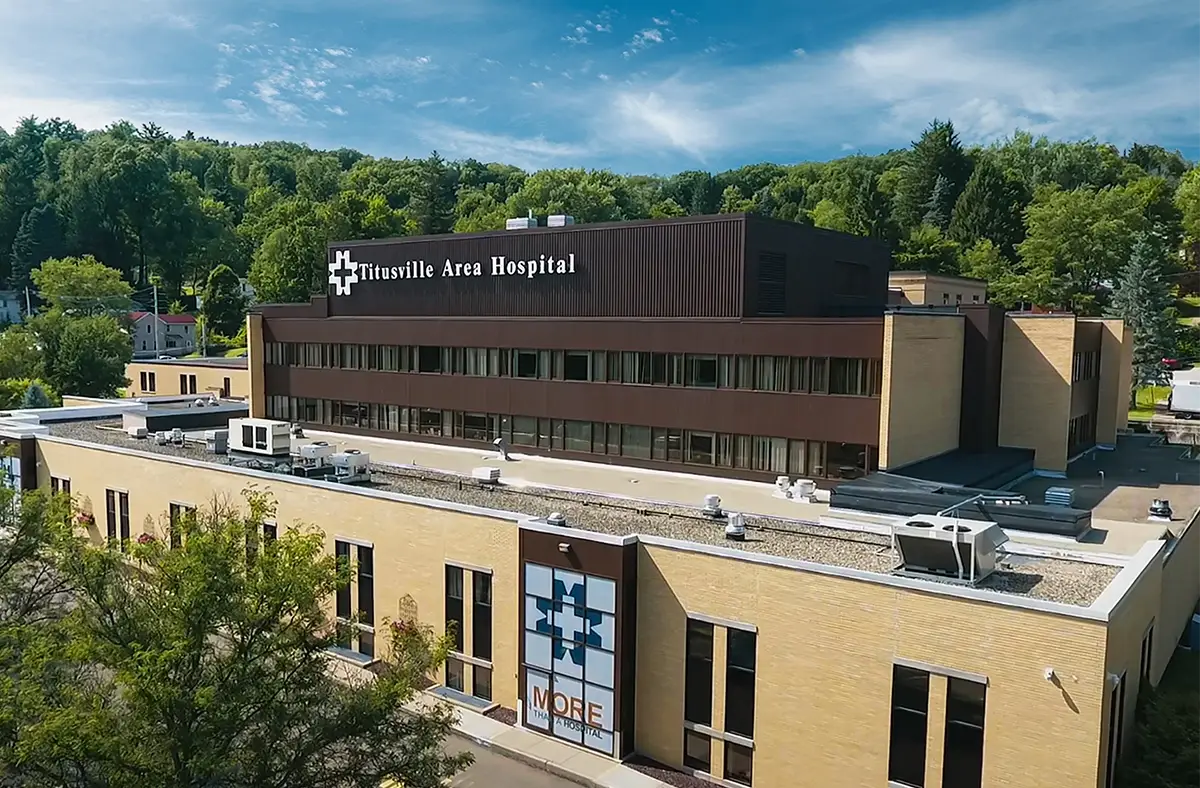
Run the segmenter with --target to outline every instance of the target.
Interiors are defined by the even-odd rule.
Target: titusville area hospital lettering
[[[410,260],[399,266],[379,266],[368,263],[359,263],[359,281],[408,279],[457,278],[492,276],[523,277],[529,279],[544,275],[568,275],[576,273],[575,256],[572,252],[564,258],[542,255],[538,259],[516,260],[501,256],[492,256],[489,263],[478,261],[455,261],[448,258],[439,266],[420,260]]]

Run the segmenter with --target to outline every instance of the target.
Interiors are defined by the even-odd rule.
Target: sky
[[[423,156],[435,149],[445,157],[500,161],[531,169],[572,166],[664,174],[696,168],[718,171],[764,160],[787,164],[907,146],[933,118],[951,118],[965,143],[988,143],[1022,129],[1060,139],[1098,138],[1124,148],[1134,141],[1159,144],[1200,159],[1200,7],[1192,0],[906,0],[619,2],[496,0],[0,0],[0,126],[11,129],[21,116],[63,117],[91,130],[121,119],[240,142],[287,139],[322,148],[352,147],[375,156]]]

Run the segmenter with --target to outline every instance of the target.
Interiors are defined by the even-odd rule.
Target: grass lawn
[[[232,358],[243,357],[247,355],[247,348],[235,348],[228,351],[224,354],[226,358]]]
[[[1176,299],[1175,305],[1179,318],[1179,322],[1186,324],[1200,324],[1200,296],[1192,295]]]
[[[1155,404],[1160,403],[1165,403],[1170,393],[1170,387],[1164,386],[1141,387],[1137,392],[1136,399],[1137,407],[1130,410],[1128,419],[1135,420],[1149,421],[1155,414]]]
[[[1138,720],[1123,763],[1117,783],[1118,788],[1192,788],[1200,784],[1200,652],[1176,650],[1158,687],[1146,697],[1139,700]]]

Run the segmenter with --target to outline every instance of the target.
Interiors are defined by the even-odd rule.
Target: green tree
[[[63,239],[54,205],[41,204],[28,211],[23,218],[12,246],[10,287],[19,291],[24,289],[32,284],[31,274],[46,260],[57,256],[61,251]]]
[[[132,306],[132,287],[121,278],[120,272],[104,265],[88,254],[79,258],[73,257],[43,260],[41,268],[32,272],[32,278],[38,289],[40,298],[52,309],[68,315],[127,314]]]
[[[664,218],[681,217],[687,215],[683,208],[671,198],[667,198],[655,204],[651,209],[650,214],[651,218]]]
[[[298,220],[271,232],[256,252],[251,267],[249,279],[259,301],[266,303],[305,303],[311,295],[324,291],[326,285],[325,266],[326,245],[329,239],[326,231],[314,216],[307,220]]]
[[[9,379],[28,379],[40,377],[43,372],[43,362],[42,349],[37,335],[25,326],[12,326],[0,333],[0,380]]]
[[[241,282],[232,269],[225,265],[221,265],[211,271],[203,293],[202,314],[210,330],[221,336],[229,337],[235,335],[245,319],[247,305],[242,290]]]
[[[933,274],[942,274],[957,275],[959,271],[958,253],[960,248],[957,243],[944,237],[941,231],[935,226],[923,224],[913,230],[908,239],[903,242],[895,257],[896,268],[902,270],[918,270]]]
[[[416,224],[418,234],[424,235],[450,232],[454,222],[455,194],[457,183],[457,174],[436,151],[417,165],[408,209]]]
[[[844,209],[836,202],[830,199],[823,199],[811,210],[811,220],[814,226],[820,228],[834,230],[847,233],[852,232],[851,222]]]
[[[954,202],[952,196],[952,186],[944,174],[938,174],[932,191],[928,200],[924,205],[925,211],[922,222],[936,228],[940,231],[945,232],[949,225]]]
[[[729,185],[722,191],[719,212],[723,214],[741,213],[751,211],[753,207],[753,201],[746,198],[737,185]]]
[[[101,314],[76,317],[53,311],[28,320],[29,328],[35,335],[43,353],[44,379],[59,393],[94,397],[112,397],[129,382],[124,375],[125,367],[132,358],[132,341],[127,331],[114,316]]]
[[[326,201],[334,197],[339,191],[342,178],[342,171],[338,159],[332,156],[318,155],[302,159],[296,166],[296,190],[298,196],[316,202]]]
[[[1200,205],[1200,168],[1194,168],[1187,172],[1181,179],[1174,196],[1174,202],[1180,213],[1184,247],[1188,254],[1188,260],[1193,270],[1200,266]]]
[[[240,788],[376,788],[387,779],[398,779],[408,788],[436,788],[471,762],[468,754],[447,754],[444,748],[455,714],[449,707],[403,708],[448,654],[449,641],[408,618],[376,622],[381,661],[374,680],[341,682],[331,674],[327,650],[340,641],[339,628],[326,612],[334,592],[351,581],[353,568],[326,553],[324,534],[299,524],[264,543],[260,524],[274,512],[266,496],[248,490],[244,507],[219,501],[178,526],[182,545],[174,550],[157,540],[129,545],[134,565],[117,550],[77,550],[64,571],[76,589],[76,608],[64,625],[73,642],[69,657],[93,669],[94,681],[62,692],[46,692],[17,724],[25,728],[25,762],[45,777],[73,785],[82,771],[86,784],[175,788],[216,785]],[[399,600],[379,607],[401,607]]]
[[[43,386],[37,381],[31,381],[27,387],[22,398],[21,407],[28,409],[47,408],[52,407],[53,403],[51,398],[47,393]]]
[[[970,173],[970,162],[963,150],[951,122],[934,120],[908,152],[897,187],[894,216],[901,229],[907,230],[920,224],[929,210],[939,176],[946,180],[938,207],[939,211],[945,210],[947,214],[962,190]]]
[[[953,240],[965,245],[972,245],[981,240],[988,240],[997,247],[1004,256],[1015,260],[1015,248],[1024,239],[1023,208],[1028,201],[1021,185],[1007,177],[993,162],[989,156],[984,155],[977,162],[965,187],[955,204],[948,234]]]
[[[1170,356],[1174,350],[1175,328],[1170,287],[1163,278],[1164,256],[1161,242],[1142,233],[1135,242],[1130,257],[1120,273],[1110,307],[1110,314],[1123,320],[1133,333],[1133,387],[1162,384],[1171,377],[1162,360]]]

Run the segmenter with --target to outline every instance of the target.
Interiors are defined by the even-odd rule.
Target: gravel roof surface
[[[565,515],[569,526],[619,536],[640,534],[713,545],[889,575],[898,562],[888,537],[777,518],[747,516],[745,542],[726,540],[723,525],[707,519],[697,509],[590,494],[526,487],[481,485],[469,477],[434,470],[375,466],[373,482],[362,487],[545,518],[553,511]],[[1069,560],[1015,556],[1005,559],[998,570],[976,587],[1026,597],[1083,606],[1091,605],[1117,574],[1118,567]],[[51,424],[51,434],[70,439],[219,464],[228,464],[227,458],[207,453],[202,445],[160,446],[151,441],[130,439],[120,428],[120,421]]]

